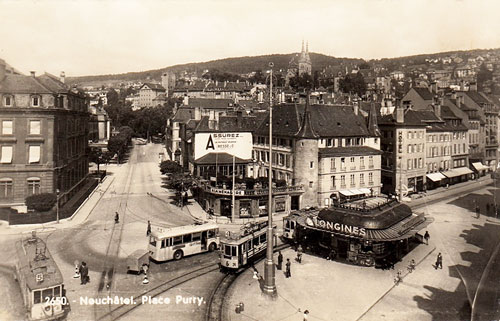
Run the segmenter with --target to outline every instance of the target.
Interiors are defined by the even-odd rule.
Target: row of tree
[[[120,164],[120,161],[128,149],[129,145],[130,145],[132,136],[134,132],[130,127],[126,126],[119,127],[119,133],[116,135],[110,137],[107,148],[111,155],[117,155],[117,163]]]

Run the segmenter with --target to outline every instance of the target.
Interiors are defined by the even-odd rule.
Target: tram
[[[198,224],[175,227],[165,229],[159,228],[152,231],[149,242],[148,249],[151,259],[157,262],[170,260],[174,259],[179,261],[183,257],[209,251],[214,251],[218,248],[219,242],[219,226],[210,222],[205,224]]]
[[[64,318],[69,308],[69,304],[65,295],[63,278],[45,243],[33,233],[30,238],[22,240],[16,244],[16,251],[18,259],[16,266],[16,278],[20,286],[27,315],[27,320],[56,320]]]
[[[267,246],[267,229],[268,223],[266,221],[259,223],[248,223],[242,226],[240,233],[234,233],[226,232],[226,238],[221,240],[220,245],[220,268],[222,272],[235,272],[248,265],[265,255]]]

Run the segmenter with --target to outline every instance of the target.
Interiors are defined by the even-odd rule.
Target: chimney
[[[0,59],[0,81],[1,81],[5,78],[6,72],[6,65],[4,60]]]
[[[451,94],[451,99],[456,100],[457,100],[457,95],[455,91],[454,90]]]
[[[194,119],[196,120],[200,120],[201,118],[201,111],[200,107],[195,107]]]
[[[183,105],[187,106],[189,103],[189,98],[186,94],[183,99]]]
[[[437,82],[432,82],[429,89],[430,89],[431,93],[432,93],[436,94],[438,91],[438,87]]]
[[[469,91],[477,91],[477,83],[475,82],[471,82],[469,85]]]
[[[353,110],[355,115],[357,116],[359,112],[359,105],[358,101],[354,101],[353,104]]]
[[[439,104],[433,104],[433,109],[436,116],[440,118],[441,114],[441,104],[437,103]]]
[[[404,109],[400,107],[397,107],[396,110],[396,121],[399,125],[400,124],[404,123]]]
[[[35,77],[35,71],[30,71],[31,76],[34,77]]]
[[[61,71],[60,76],[60,81],[63,83],[65,83],[65,72],[63,71]]]

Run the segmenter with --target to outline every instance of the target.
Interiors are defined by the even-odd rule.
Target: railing
[[[235,189],[234,192],[235,196],[252,196],[267,195],[269,192],[267,188],[263,188],[261,189],[255,189],[251,190],[241,189]],[[303,193],[304,189],[303,185],[298,185],[296,186],[276,187],[272,189],[272,194],[282,194],[298,192]],[[224,195],[232,195],[232,189],[217,188],[210,186],[205,186],[205,191],[213,194]]]

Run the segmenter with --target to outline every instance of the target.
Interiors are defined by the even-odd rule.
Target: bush
[[[168,160],[160,163],[160,170],[162,174],[167,174],[167,173],[171,174],[175,174],[182,173],[183,171],[182,166],[175,162],[170,160]]]
[[[43,194],[39,194],[28,196],[25,201],[28,208],[29,209],[35,210],[40,212],[49,211],[55,204],[57,200],[57,195],[53,193],[41,193]]]

